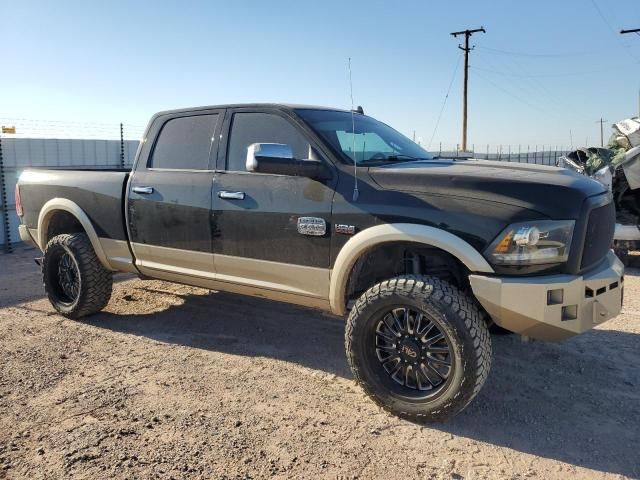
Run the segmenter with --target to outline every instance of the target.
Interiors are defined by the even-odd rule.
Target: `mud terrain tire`
[[[101,311],[107,304],[111,296],[112,288],[112,272],[103,267],[96,255],[89,239],[85,233],[74,233],[58,235],[51,239],[45,249],[42,265],[43,283],[49,300],[54,308],[60,313],[69,318],[76,319]]]
[[[443,421],[462,411],[479,392],[488,375],[491,361],[491,342],[487,326],[473,299],[445,281],[430,276],[400,276],[380,283],[367,290],[356,302],[350,313],[346,328],[345,343],[348,361],[356,381],[375,402],[386,410],[403,418],[421,422]],[[393,374],[398,358],[402,372]],[[440,385],[436,390],[437,376],[442,376]]]

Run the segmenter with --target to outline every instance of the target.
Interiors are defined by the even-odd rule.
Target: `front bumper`
[[[557,341],[582,333],[616,316],[622,308],[624,266],[611,250],[603,262],[597,267],[582,275],[554,275],[521,278],[513,277],[492,277],[480,275],[470,275],[470,283],[475,297],[498,325],[506,329],[535,339]]]

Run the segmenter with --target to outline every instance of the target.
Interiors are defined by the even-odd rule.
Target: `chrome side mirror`
[[[294,159],[292,149],[289,145],[273,143],[256,143],[250,145],[247,149],[246,170],[250,172],[305,177],[311,178],[317,180],[326,180],[332,177],[331,172],[327,166],[323,161],[312,159]]]
[[[275,143],[255,143],[250,145],[247,149],[246,166],[246,170],[252,172],[257,172],[264,171],[264,166],[276,164],[282,166],[289,165],[294,166],[294,161],[292,149],[290,145]]]

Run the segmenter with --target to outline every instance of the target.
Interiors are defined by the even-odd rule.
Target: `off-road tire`
[[[108,270],[102,265],[97,257],[90,241],[85,233],[74,233],[55,236],[49,241],[45,249],[42,264],[42,271],[44,287],[50,302],[57,311],[66,317],[76,319],[99,312],[108,304],[112,291],[112,272]],[[77,267],[79,274],[79,292],[76,298],[70,299],[61,294],[58,275],[58,261],[65,253],[69,255]]]
[[[425,422],[443,421],[462,411],[479,392],[489,373],[491,361],[491,344],[489,330],[474,300],[447,282],[434,277],[407,275],[384,281],[370,288],[356,302],[350,313],[346,326],[345,343],[348,362],[356,381],[377,404],[393,414],[412,421]],[[406,305],[436,319],[441,326],[440,330],[448,336],[453,368],[450,381],[438,396],[424,400],[409,399],[389,386],[383,375],[389,374],[374,363],[379,359],[370,353],[377,348],[367,341],[384,311]]]

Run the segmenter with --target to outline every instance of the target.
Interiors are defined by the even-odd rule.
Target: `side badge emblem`
[[[340,224],[335,224],[335,232],[338,233],[342,234],[351,235],[355,234],[356,229],[354,225]]]
[[[297,232],[303,235],[316,236],[324,236],[326,233],[326,223],[324,219],[317,217],[299,217],[297,221]]]

